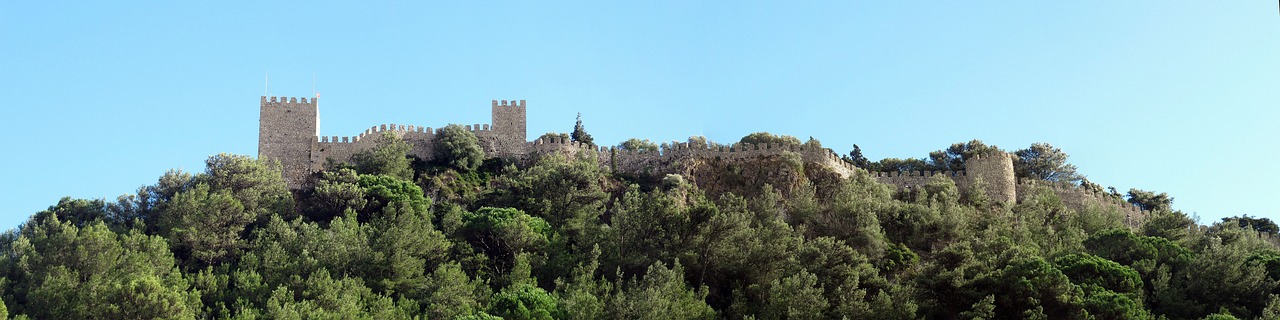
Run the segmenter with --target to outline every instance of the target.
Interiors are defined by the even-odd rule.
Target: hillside
[[[975,140],[930,154],[929,158],[868,161],[856,150],[848,156],[812,158],[788,151],[732,157],[715,154],[660,158],[662,170],[616,170],[595,152],[658,152],[660,145],[635,139],[611,149],[597,148],[575,131],[571,140],[589,148],[549,149],[518,160],[488,156],[474,133],[451,126],[438,133],[434,158],[423,160],[396,134],[383,134],[372,149],[353,152],[349,161],[331,161],[292,189],[277,161],[225,154],[210,157],[203,173],[167,172],[154,183],[115,200],[64,199],[3,236],[3,315],[41,319],[199,318],[372,319],[840,319],[1155,319],[1274,319],[1280,317],[1280,250],[1273,221],[1242,216],[1204,226],[1173,207],[1169,195],[1134,189],[1123,195],[1083,179],[1058,149],[1036,145],[1013,153],[1011,174],[1027,181],[1016,185],[1016,201],[1002,201],[982,186],[999,182],[955,178],[968,162],[1007,152]],[[742,138],[741,144],[795,146],[796,150],[822,150],[820,142],[759,133]],[[712,143],[691,139],[690,143],[714,149]],[[924,171],[954,174],[909,174]]]

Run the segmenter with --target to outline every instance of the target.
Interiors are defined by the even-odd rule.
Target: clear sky
[[[1280,219],[1275,202],[1280,173],[1267,164],[1279,158],[1280,16],[1275,1],[996,1],[969,2],[847,1],[825,4],[670,1],[547,3],[363,4],[259,1],[249,2],[107,2],[7,1],[0,3],[0,125],[6,145],[0,160],[0,229],[14,227],[64,197],[113,199],[154,181],[169,168],[200,172],[207,157],[221,152],[256,155],[259,95],[308,97],[320,91],[321,134],[347,136],[384,122],[438,127],[448,123],[488,123],[491,99],[527,99],[529,136],[571,130],[577,112],[598,143],[613,144],[632,137],[671,142],[699,134],[726,143],[758,130],[816,139],[843,155],[857,142],[869,158],[924,157],[930,151],[975,138],[1011,151],[1042,141],[1062,148],[1089,179],[1103,185],[1169,192],[1176,208],[1199,215],[1203,224],[1240,213]]]

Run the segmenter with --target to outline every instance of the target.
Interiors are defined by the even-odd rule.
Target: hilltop
[[[3,236],[3,313],[34,318],[64,318],[673,319],[750,318],[761,319],[944,319],[1083,318],[1127,319],[1274,318],[1280,315],[1280,256],[1274,221],[1242,215],[1204,226],[1176,209],[1169,194],[1133,189],[1124,194],[1089,181],[1069,164],[1065,153],[1044,143],[1009,151],[974,140],[956,144],[919,159],[865,160],[858,149],[841,156],[811,140],[760,132],[725,145],[697,137],[669,144],[633,139],[612,146],[596,144],[580,120],[569,133],[548,133],[528,142],[523,131],[524,103],[494,102],[495,118],[491,125],[445,125],[438,129],[385,124],[348,138],[318,136],[305,109],[316,100],[283,102],[265,97],[259,157],[224,154],[210,157],[201,173],[169,171],[152,184],[114,200],[64,199]]]

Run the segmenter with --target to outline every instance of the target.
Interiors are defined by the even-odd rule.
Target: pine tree
[[[578,113],[574,129],[571,134],[572,141],[579,142],[586,145],[595,146],[592,136],[586,132],[581,119],[581,113]]]

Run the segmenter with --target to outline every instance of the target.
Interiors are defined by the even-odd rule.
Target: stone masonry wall
[[[1020,179],[1016,186],[1020,202],[1033,195],[1036,188],[1046,188],[1054,192],[1061,200],[1064,206],[1078,210],[1084,210],[1090,207],[1094,207],[1104,210],[1115,210],[1123,216],[1123,222],[1131,228],[1138,228],[1150,213],[1132,204],[1104,192],[1093,191],[1072,183],[1057,182],[1029,179]]]
[[[617,173],[632,175],[658,175],[683,172],[682,165],[693,159],[739,160],[790,153],[798,156],[803,162],[820,164],[842,177],[852,176],[860,169],[844,161],[828,148],[766,144],[696,145],[680,142],[663,143],[654,151],[640,151],[624,150],[613,147],[592,147],[557,137],[526,141],[526,105],[524,100],[492,100],[492,124],[477,124],[463,126],[475,134],[487,155],[528,164],[543,155],[592,156],[601,168]],[[294,189],[304,187],[312,173],[320,171],[329,160],[347,162],[355,153],[375,147],[387,131],[401,138],[412,146],[411,154],[425,160],[433,159],[434,140],[440,129],[410,125],[386,124],[372,127],[355,136],[318,136],[318,99],[274,97],[263,96],[261,102],[259,157],[281,161],[285,181]],[[1145,217],[1145,213],[1110,197],[1067,185],[1015,180],[1011,155],[1004,152],[967,159],[965,171],[883,172],[870,173],[877,181],[903,188],[911,188],[927,184],[930,177],[941,175],[953,179],[960,190],[967,190],[980,179],[984,184],[986,193],[994,200],[1012,204],[1020,200],[1037,186],[1047,186],[1054,190],[1068,207],[1081,209],[1094,204],[1117,209],[1126,214],[1126,223],[1133,225]]]
[[[259,157],[275,160],[281,163],[286,182],[291,186],[299,185],[304,182],[309,174],[311,142],[315,140],[318,128],[318,118],[317,99],[278,97],[270,97],[262,96],[260,102]]]
[[[992,199],[1001,202],[1012,204],[1018,199],[1017,194],[1011,156],[1007,153],[1000,152],[984,156],[978,154],[965,162],[965,171],[921,171],[899,172],[877,172],[873,174],[877,181],[903,188],[913,188],[927,184],[931,177],[939,175],[946,176],[952,179],[960,191],[968,191],[977,181],[981,180],[985,186],[984,192]]]
[[[1003,152],[982,155],[976,155],[965,161],[966,175],[966,184],[971,184],[980,179],[986,186],[986,193],[991,199],[1010,204],[1016,203],[1017,197],[1015,183],[1016,183],[1011,154]]]
[[[295,189],[305,187],[312,172],[321,171],[330,159],[341,162],[349,161],[354,154],[376,146],[383,134],[388,132],[405,140],[412,148],[410,154],[429,161],[433,156],[434,137],[439,133],[439,129],[410,125],[386,124],[372,127],[355,136],[318,136],[318,99],[275,97],[262,96],[261,101],[259,143],[259,157],[279,161],[282,165],[283,176],[290,188]],[[487,155],[520,158],[526,150],[525,133],[525,101],[500,102],[494,99],[492,116],[496,125],[486,124],[464,125],[465,129],[476,135]]]

